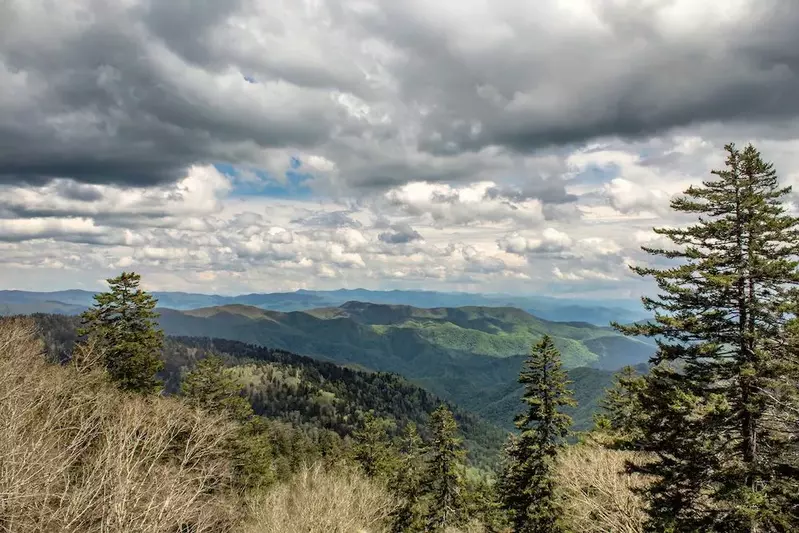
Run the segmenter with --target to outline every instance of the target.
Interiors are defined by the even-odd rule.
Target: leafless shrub
[[[558,469],[558,485],[565,499],[565,517],[570,530],[579,533],[638,533],[643,531],[643,524],[646,517],[643,500],[634,490],[645,486],[650,480],[640,475],[627,473],[625,469],[626,462],[640,463],[647,460],[646,455],[636,452],[618,451],[592,445],[579,445],[568,448],[560,455]]]
[[[85,365],[61,367],[45,362],[33,323],[23,319],[0,321],[0,533],[60,532],[69,533],[104,532],[176,533],[183,531],[195,533],[229,531],[234,523],[234,505],[224,494],[229,471],[222,445],[230,430],[225,421],[188,408],[173,399],[136,397],[122,394],[107,382],[103,373]],[[86,352],[84,361],[91,361],[92,354]]]
[[[252,533],[378,533],[388,531],[388,517],[397,504],[384,487],[365,478],[353,470],[340,470],[329,472],[319,465],[303,469],[289,482],[276,487],[261,497],[251,501],[251,521],[245,532]]]

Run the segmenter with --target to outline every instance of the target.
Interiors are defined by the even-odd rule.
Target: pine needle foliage
[[[527,410],[516,417],[516,425],[520,432],[518,436],[512,437],[506,449],[506,462],[499,488],[502,505],[510,514],[516,533],[556,533],[564,530],[561,505],[555,487],[555,471],[558,452],[565,446],[572,422],[571,418],[562,412],[564,408],[575,406],[566,372],[562,369],[560,354],[550,337],[545,336],[533,348],[519,376],[519,382],[525,386],[522,400]]]
[[[398,497],[400,503],[392,514],[392,533],[403,533],[423,531],[423,525],[421,517],[421,492],[424,470],[424,461],[425,446],[414,422],[409,422],[403,429],[399,442],[399,457],[397,470],[389,485],[390,490]]]
[[[143,393],[157,392],[162,385],[156,374],[162,370],[161,350],[163,342],[163,333],[157,326],[158,313],[154,311],[158,300],[140,288],[140,275],[133,272],[122,272],[120,276],[107,280],[110,291],[94,295],[95,305],[81,315],[82,327],[79,334],[93,339],[104,354],[104,364],[111,378],[121,390]]]
[[[372,410],[364,414],[363,424],[353,434],[354,445],[353,452],[354,459],[361,467],[365,475],[369,478],[389,479],[395,473],[397,462],[396,452],[392,445],[388,431],[393,422],[376,416]]]
[[[442,405],[432,413],[429,423],[431,436],[427,471],[422,483],[422,492],[428,500],[427,510],[425,518],[426,531],[442,531],[448,528],[457,527],[465,522],[466,507],[464,498],[465,486],[464,476],[466,453],[458,433],[458,426],[450,409],[446,405]]]
[[[643,446],[643,420],[646,410],[641,402],[641,393],[647,384],[644,376],[639,375],[633,367],[625,366],[614,377],[613,383],[599,404],[603,411],[597,417],[597,422],[598,429],[607,431],[611,438],[611,447],[618,449],[636,449]]]
[[[186,374],[181,384],[181,394],[188,404],[216,413],[225,414],[232,420],[245,423],[254,413],[249,402],[242,394],[244,388],[242,384],[236,380],[230,369],[226,368],[222,359],[216,355],[211,355],[200,360],[195,369]]]
[[[799,367],[788,355],[786,325],[796,312],[798,273],[799,219],[788,214],[785,205],[790,188],[779,186],[776,171],[751,144],[742,150],[727,144],[725,169],[712,171],[715,178],[690,189],[670,203],[673,211],[696,218],[696,222],[685,227],[659,228],[654,231],[673,243],[670,248],[643,248],[668,267],[633,267],[637,274],[654,278],[660,291],[657,297],[643,297],[644,308],[655,313],[653,322],[615,327],[628,334],[655,337],[660,345],[640,400],[646,407],[643,441],[657,459],[641,470],[655,476],[649,492],[649,531],[710,531],[743,532],[790,531],[799,528],[795,506],[786,505],[781,495],[787,485],[796,494],[798,481],[777,468],[789,451],[784,428],[769,422],[773,414],[785,408],[775,403],[775,387],[786,380],[795,384]]]

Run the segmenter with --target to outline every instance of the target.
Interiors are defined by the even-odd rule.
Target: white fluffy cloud
[[[400,213],[422,218],[434,223],[445,224],[498,223],[511,221],[533,225],[542,222],[544,218],[541,201],[535,198],[516,201],[491,194],[497,184],[493,182],[479,182],[464,186],[455,186],[444,184],[434,184],[426,182],[412,182],[401,187],[390,190],[384,194],[385,209],[392,209]]]

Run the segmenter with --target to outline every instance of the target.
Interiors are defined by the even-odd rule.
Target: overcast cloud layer
[[[227,293],[337,287],[408,288],[634,297],[648,288],[629,273],[628,265],[648,260],[638,249],[654,239],[651,226],[682,223],[668,210],[669,199],[722,163],[725,142],[754,142],[787,183],[799,186],[799,4],[777,0],[493,0],[239,0],[223,2],[208,0],[7,0],[0,3],[0,288],[48,289],[102,287],[101,280],[125,268],[142,272],[150,289]]]

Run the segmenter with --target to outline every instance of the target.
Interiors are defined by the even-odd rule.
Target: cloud
[[[322,190],[393,188],[409,182],[474,182],[524,169],[532,152],[613,136],[642,138],[680,127],[723,122],[768,125],[792,120],[799,113],[797,56],[799,9],[789,3],[771,1],[695,2],[691,0],[633,3],[620,0],[528,3],[512,0],[491,3],[394,1],[282,3],[279,8],[264,0],[239,0],[223,3],[70,0],[49,5],[12,0],[2,4],[0,55],[0,181],[41,184],[60,177],[83,183],[147,186],[184,179],[190,167],[225,162],[262,168],[279,179],[291,157],[298,157],[316,177]],[[498,184],[494,194],[516,201],[535,197],[546,203],[572,200],[556,181],[509,190]]]
[[[528,238],[517,233],[504,237],[497,242],[499,248],[506,252],[520,255],[546,253],[555,253],[567,251],[572,247],[573,242],[569,235],[554,228],[547,228],[542,231],[538,237]]]
[[[351,217],[347,211],[335,211],[333,212],[325,212],[313,215],[306,218],[299,218],[292,220],[292,222],[311,227],[344,228],[350,228],[359,229],[364,225]]]
[[[572,271],[564,272],[558,267],[554,267],[552,271],[556,279],[566,281],[584,281],[589,280],[614,281],[619,278],[598,271],[587,269],[579,269]]]
[[[258,84],[247,83],[237,70],[245,66],[232,50],[214,49],[226,37],[235,38],[230,18],[245,5],[234,1],[221,8],[211,4],[125,2],[121,3],[73,0],[46,7],[19,0],[5,3],[0,53],[0,127],[0,180],[35,183],[63,176],[87,183],[114,183],[140,186],[180,180],[190,166],[218,161],[265,162],[261,152],[268,148],[307,147],[322,142],[331,134],[334,124],[348,121],[342,107],[330,98],[329,91],[268,75]]]
[[[532,199],[536,199],[548,204],[561,204],[577,201],[577,196],[566,192],[564,183],[560,180],[554,179],[550,181],[538,180],[530,180],[525,182],[521,187],[509,186],[497,186],[491,187],[486,190],[486,197],[490,199],[501,198],[516,202],[521,202]]]
[[[389,190],[383,197],[384,207],[409,215],[416,216],[424,215],[430,218],[432,222],[455,224],[470,224],[478,221],[489,222],[515,221],[530,224],[536,224],[544,219],[541,200],[533,199],[515,202],[488,193],[496,186],[493,182],[479,182],[466,186],[456,186],[423,182],[415,182]]]
[[[221,201],[231,189],[230,181],[213,167],[190,167],[185,177],[175,183],[149,188],[136,188],[113,185],[92,185],[82,184],[69,179],[60,178],[39,186],[0,186],[0,210],[21,217],[92,217],[111,225],[130,225],[141,219],[160,219],[168,225],[179,225],[187,220],[183,217],[198,217],[213,213],[221,209]]]
[[[613,208],[623,213],[632,213],[645,211],[656,212],[663,212],[668,208],[670,196],[663,191],[656,189],[650,189],[638,184],[622,178],[615,178],[604,186],[604,192]]]
[[[390,231],[380,233],[378,236],[379,240],[388,244],[405,244],[422,239],[423,238],[420,233],[415,230],[407,223],[399,223],[391,225]]]
[[[0,240],[9,241],[20,241],[34,239],[45,239],[59,237],[81,238],[94,240],[103,234],[102,229],[96,226],[91,219],[79,218],[55,219],[30,218],[28,219],[10,219],[0,220]]]
[[[158,288],[228,292],[365,285],[460,290],[552,292],[557,283],[577,287],[578,293],[631,294],[638,288],[625,266],[652,261],[638,248],[651,241],[651,228],[687,223],[669,209],[669,200],[723,165],[723,143],[754,141],[788,184],[799,184],[798,111],[799,7],[774,0],[628,2],[624,0],[441,2],[362,0],[187,2],[73,0],[51,3],[10,0],[0,3],[0,279],[15,286],[94,285],[120,268],[134,268]],[[53,268],[63,268],[69,275],[52,276]]]

